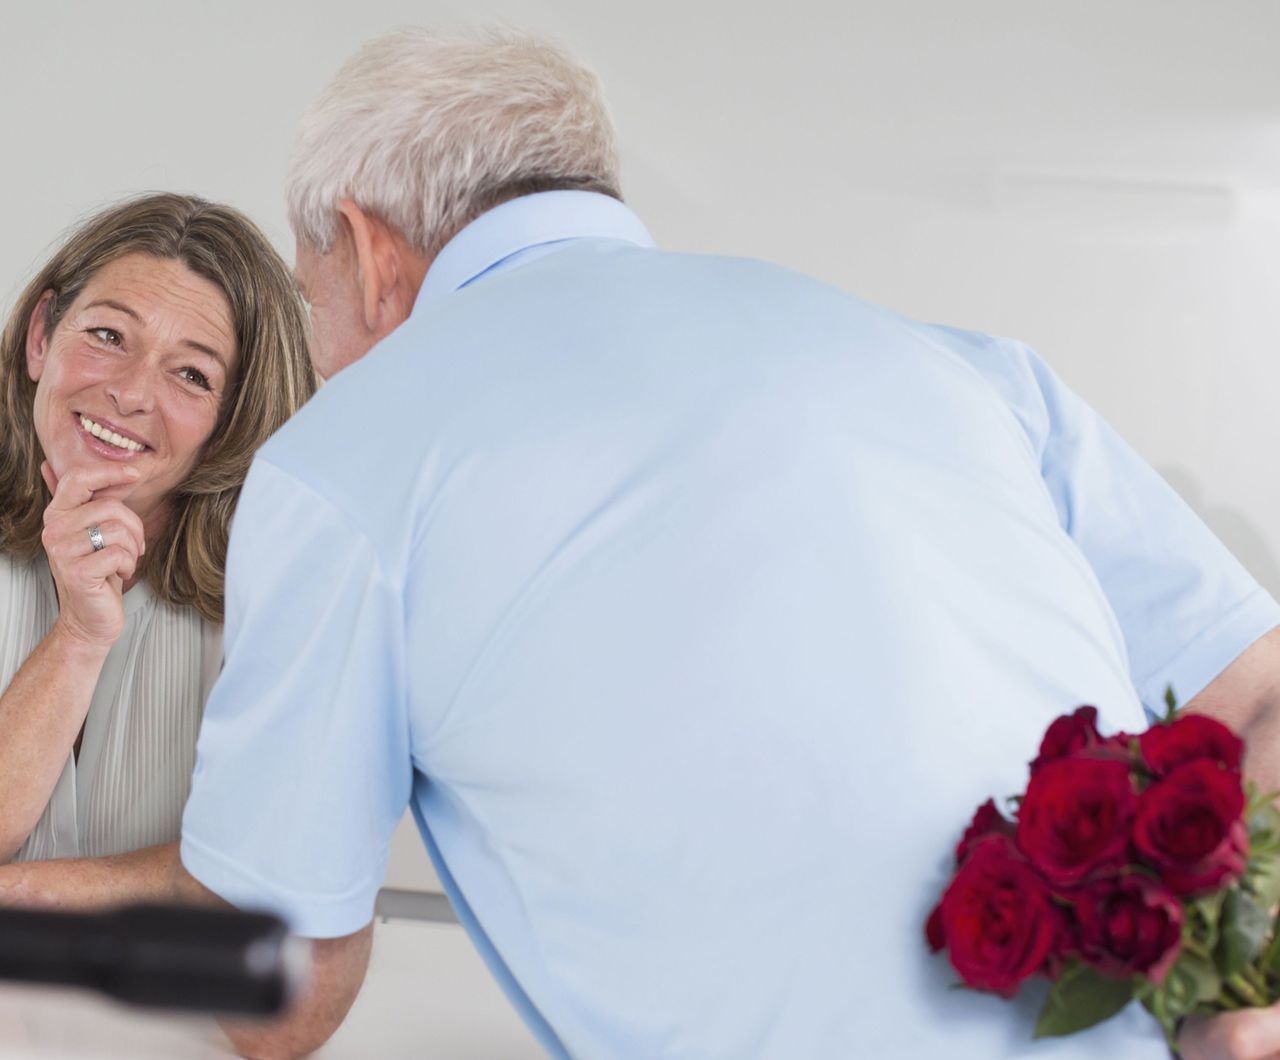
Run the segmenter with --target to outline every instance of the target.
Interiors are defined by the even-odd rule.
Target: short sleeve
[[[1063,526],[1090,564],[1122,627],[1134,685],[1148,709],[1162,714],[1165,690],[1170,686],[1183,704],[1197,694],[1258,638],[1280,623],[1280,608],[1171,487],[1030,349],[1012,341],[952,332],[953,347],[983,373],[1018,417],[1040,459],[1042,476]]]
[[[376,893],[384,878],[390,836],[407,805],[412,779],[403,682],[403,624],[400,592],[385,576],[372,545],[345,516],[311,488],[259,458],[243,489],[229,549],[225,666],[206,706],[191,794],[184,813],[181,854],[185,868],[206,886],[234,904],[282,913],[295,933],[311,937],[335,937],[356,931],[372,918]]]

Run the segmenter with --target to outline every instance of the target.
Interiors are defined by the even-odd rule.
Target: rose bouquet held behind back
[[[1160,1023],[1172,1047],[1182,1017],[1272,1003],[1280,997],[1280,939],[1273,912],[1280,899],[1280,818],[1272,793],[1260,794],[1240,775],[1244,743],[1220,722],[1197,714],[1175,715],[1172,694],[1167,718],[1139,735],[1101,736],[1094,707],[1084,707],[1052,723],[1030,768],[1030,780],[1010,820],[989,800],[979,808],[955,850],[956,870],[925,927],[931,949],[945,951],[964,986],[1011,997],[1030,976],[1046,975],[1052,984],[1037,1023],[1036,1037],[1070,1034],[1100,1023],[1137,998]]]

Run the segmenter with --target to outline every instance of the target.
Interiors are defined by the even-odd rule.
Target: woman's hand
[[[146,544],[141,519],[119,499],[94,498],[104,491],[136,482],[138,471],[127,465],[109,465],[71,471],[59,481],[45,462],[40,470],[54,497],[44,512],[42,539],[59,596],[58,623],[64,634],[90,647],[111,648],[125,626],[122,597],[124,583],[133,577]],[[104,546],[96,551],[88,530],[96,525]]]

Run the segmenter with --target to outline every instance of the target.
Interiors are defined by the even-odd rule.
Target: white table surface
[[[545,1055],[509,1005],[458,925],[391,919],[376,925],[372,959],[366,984],[342,1028],[315,1056],[321,1060],[354,1060],[439,1057],[445,1060],[531,1060]],[[184,1060],[235,1055],[209,1019],[158,1014],[125,1007],[88,993],[0,983],[0,1060],[19,1058],[116,1058],[132,1060]]]

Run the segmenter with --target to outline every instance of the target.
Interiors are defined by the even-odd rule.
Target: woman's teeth
[[[102,427],[102,426],[82,415],[79,418],[83,428],[94,436],[119,448],[134,452],[142,451],[145,447],[141,444]]]

